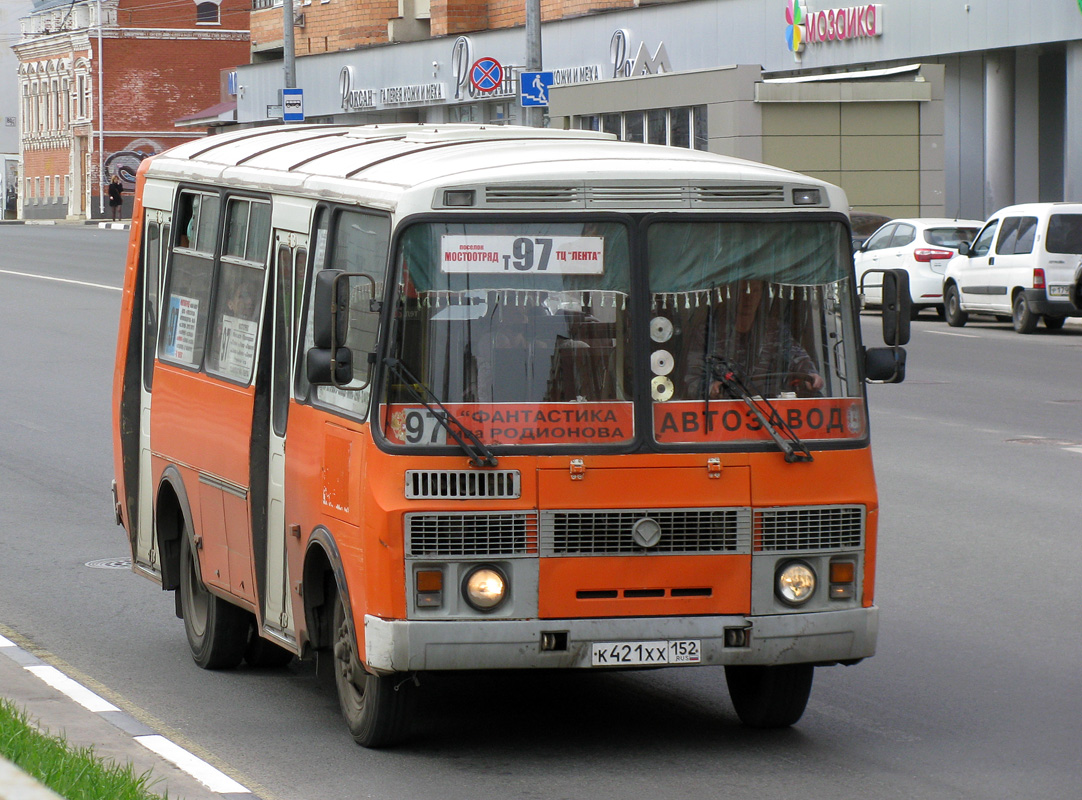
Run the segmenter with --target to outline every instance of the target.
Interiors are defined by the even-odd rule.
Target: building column
[[[1014,132],[1014,51],[997,51],[987,54],[985,61],[985,208],[986,215],[1014,202],[1015,137]]]
[[[1066,104],[1064,170],[1064,200],[1082,203],[1082,42],[1075,41],[1067,43],[1066,60]]]

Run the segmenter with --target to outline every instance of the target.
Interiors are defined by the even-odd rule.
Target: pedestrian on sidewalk
[[[114,175],[111,180],[108,186],[109,198],[109,204],[111,208],[113,221],[119,221],[121,216],[123,186],[118,175]]]

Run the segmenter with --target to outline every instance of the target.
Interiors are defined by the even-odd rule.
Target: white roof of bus
[[[310,193],[329,199],[355,200],[362,195],[368,203],[408,212],[431,209],[434,188],[502,183],[521,187],[545,184],[555,188],[629,185],[671,190],[690,184],[760,183],[781,201],[786,186],[827,187],[823,200],[844,211],[844,196],[837,188],[816,179],[761,164],[684,148],[620,142],[610,135],[593,132],[527,128],[513,126],[400,124],[351,127],[320,125],[292,125],[249,129],[200,139],[176,147],[153,158],[147,176],[186,181],[223,183],[252,189]],[[793,207],[789,197],[786,202],[766,202],[746,193],[727,198],[729,207]],[[538,207],[538,201],[522,194],[523,204],[507,198],[505,208]],[[650,192],[638,199],[642,207],[655,206],[664,193]],[[618,206],[626,207],[629,196],[625,191]],[[404,200],[410,209],[397,208]]]

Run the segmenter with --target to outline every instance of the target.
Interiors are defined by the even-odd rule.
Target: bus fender
[[[182,522],[183,530],[187,532],[192,552],[198,561],[199,551],[195,538],[195,529],[185,486],[180,470],[170,463],[164,470],[158,485],[154,510],[154,535],[157,541],[163,590],[175,590],[179,588],[181,571],[180,556],[180,541],[181,529],[177,522]]]
[[[339,549],[332,533],[325,526],[319,525],[313,531],[306,546],[302,579],[304,611],[309,646],[316,650],[328,648],[333,645],[334,633],[331,629],[331,615],[332,611],[326,591],[328,574],[332,576],[337,589],[341,593],[346,608],[353,609]],[[357,634],[351,612],[346,619],[357,642]]]

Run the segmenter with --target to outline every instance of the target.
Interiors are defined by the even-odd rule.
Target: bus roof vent
[[[785,189],[784,185],[771,185],[722,184],[718,185],[699,185],[691,187],[692,195],[692,206],[728,206],[771,205],[778,206],[786,204]]]
[[[538,205],[571,207],[569,206],[582,207],[581,187],[573,185],[498,185],[485,187],[485,203],[491,205]]]
[[[521,495],[521,479],[519,470],[406,470],[405,497],[409,499],[518,499]]]
[[[682,184],[658,184],[639,183],[622,185],[596,185],[589,187],[588,204],[612,207],[685,207],[687,203],[687,186]]]

